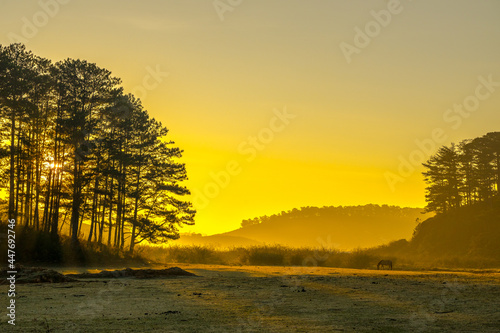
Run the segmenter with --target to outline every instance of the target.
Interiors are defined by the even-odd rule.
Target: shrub
[[[261,247],[250,247],[248,255],[248,263],[251,265],[285,265],[285,253],[286,249],[280,246],[263,246]]]
[[[365,251],[357,250],[356,250],[348,257],[347,266],[347,267],[352,268],[362,269],[363,268],[368,268],[372,267],[373,263],[376,259],[371,255],[367,254]]]
[[[169,247],[165,249],[166,253],[166,262],[170,261],[184,263],[190,263],[205,264],[212,263],[218,259],[216,255],[217,252],[212,248],[198,245],[191,246],[175,246]]]
[[[24,265],[53,264],[78,265],[95,264],[111,264],[122,265],[132,263],[144,263],[144,259],[137,255],[130,255],[128,251],[110,247],[101,244],[93,243],[88,243],[81,240],[75,244],[69,237],[56,235],[28,226],[16,226],[16,261]],[[5,263],[7,253],[6,242],[0,241],[0,247],[1,251],[0,258]],[[6,224],[0,224],[0,234],[6,233],[7,229]]]

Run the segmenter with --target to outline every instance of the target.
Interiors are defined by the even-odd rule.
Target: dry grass
[[[449,256],[435,257],[428,255],[416,255],[404,249],[382,247],[369,249],[359,249],[349,252],[344,252],[333,249],[317,248],[295,248],[276,245],[242,247],[224,248],[218,248],[207,246],[175,246],[166,247],[152,247],[144,246],[138,248],[140,255],[158,263],[180,263],[226,265],[252,265],[275,266],[312,266],[366,269],[373,269],[381,259],[389,259],[393,261],[395,268],[406,270],[439,269],[488,269],[500,267],[500,260],[498,259],[469,256]]]
[[[498,273],[430,272],[361,270],[319,267],[231,266],[209,265],[182,265],[181,267],[199,276],[149,280],[121,279],[95,282],[91,280],[59,284],[18,285],[16,327],[10,327],[4,319],[0,324],[0,332],[219,332],[469,332],[498,332],[500,321],[500,277]]]

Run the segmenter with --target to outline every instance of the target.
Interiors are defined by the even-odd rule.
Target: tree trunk
[[[88,237],[88,242],[92,242],[91,241],[95,226],[96,215],[97,205],[97,192],[99,184],[98,183],[98,177],[96,176],[94,184],[94,192],[92,204],[91,221],[90,229]]]
[[[14,198],[15,188],[15,123],[16,125],[15,111],[11,110],[11,118],[10,153],[10,159],[9,182],[9,219],[16,219],[15,208]]]
[[[130,248],[129,253],[133,253],[134,248],[135,244],[135,240],[136,234],[135,235],[136,230],[138,211],[139,194],[140,180],[140,174],[141,170],[140,165],[137,172],[136,185],[135,202],[134,206],[134,210],[133,223],[130,241]]]
[[[109,197],[109,226],[108,237],[108,241],[107,243],[108,247],[111,246],[112,230],[112,222],[113,202],[113,177],[110,177]],[[113,169],[114,167],[114,161],[113,163]]]
[[[81,203],[81,182],[79,177],[78,166],[77,152],[75,146],[73,165],[73,191],[72,200],[73,198],[72,207],[72,211],[70,223],[71,223],[71,238],[73,243],[78,243],[79,219],[79,210]]]

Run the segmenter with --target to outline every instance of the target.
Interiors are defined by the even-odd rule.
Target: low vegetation
[[[35,266],[46,265],[63,265],[65,266],[78,265],[86,266],[91,265],[109,265],[113,266],[134,265],[140,265],[144,264],[148,261],[136,253],[131,253],[127,250],[122,250],[116,247],[109,247],[99,243],[82,241],[76,244],[72,242],[70,237],[66,235],[55,235],[51,233],[38,230],[27,226],[16,228],[16,241],[15,256],[16,262],[25,265]],[[0,245],[0,259],[3,263],[7,263],[7,242],[1,240]],[[7,224],[0,224],[0,237],[7,234]]]
[[[276,245],[272,246],[261,246],[222,248],[218,248],[207,246],[176,246],[159,248],[151,247],[140,247],[139,254],[160,263],[177,263],[227,265],[278,266],[310,266],[365,269],[376,269],[378,261],[382,259],[392,260],[394,264],[394,269],[401,270],[426,269],[483,269],[500,267],[500,259],[492,257],[483,257],[472,255],[461,256],[457,255],[450,255],[434,256],[422,253],[414,253],[409,242],[405,240],[401,240],[376,248],[362,249],[346,252],[333,249],[295,248]]]

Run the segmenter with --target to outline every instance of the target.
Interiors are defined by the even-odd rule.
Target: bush
[[[366,253],[366,251],[356,250],[349,257],[347,263],[347,267],[359,269],[368,268],[372,267],[375,260],[377,259],[373,257],[373,256]]]
[[[16,262],[26,265],[32,265],[45,264],[58,265],[62,264],[67,265],[108,264],[118,265],[144,263],[144,259],[136,255],[131,256],[128,252],[115,248],[111,248],[101,244],[93,243],[89,243],[82,241],[75,243],[68,236],[61,236],[35,229],[29,226],[16,226]],[[0,260],[7,263],[7,242],[2,240],[0,243]],[[7,224],[0,224],[0,235],[7,234]]]
[[[55,235],[47,232],[36,230],[33,228],[28,226],[16,227],[16,261],[25,262],[43,262],[47,263],[58,264],[62,262],[63,251],[61,241],[58,235]]]
[[[289,261],[290,265],[295,266],[301,266],[303,263],[305,258],[304,258],[302,254],[298,253],[293,253],[295,254],[292,254]]]
[[[262,247],[250,247],[248,255],[248,263],[251,265],[285,265],[285,253],[286,249],[280,246],[264,246]]]
[[[212,263],[217,260],[216,252],[213,248],[196,245],[192,246],[173,246],[166,249],[166,258],[167,262],[170,261],[184,263],[188,263],[205,264]]]

